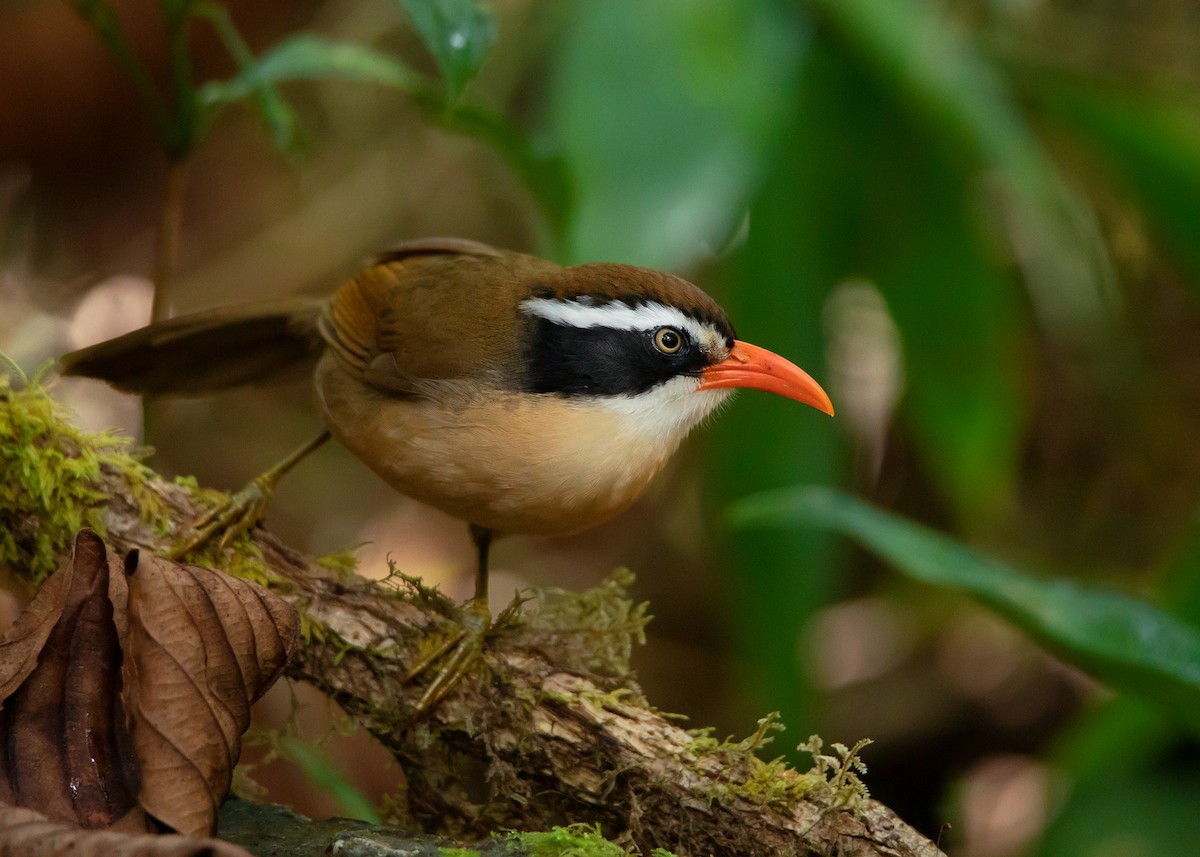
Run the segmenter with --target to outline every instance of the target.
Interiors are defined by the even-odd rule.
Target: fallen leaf
[[[0,801],[35,808],[52,820],[98,829],[122,822],[123,826],[145,829],[145,822],[137,811],[138,776],[119,700],[120,651],[112,595],[124,602],[123,570],[111,564],[107,547],[93,531],[85,530],[77,536],[72,559],[46,582],[0,644],[0,733],[5,739],[0,758]]]
[[[64,823],[51,821],[39,813],[27,808],[0,805],[0,857],[252,857],[248,851],[233,844],[210,838],[203,839],[179,835],[162,835],[109,831],[83,830]]]
[[[0,642],[0,804],[0,813],[25,807],[40,813],[38,851],[21,850],[8,837],[30,833],[24,822],[10,831],[0,825],[0,854],[65,854],[54,842],[82,842],[68,825],[144,832],[164,826],[193,837],[212,833],[218,806],[227,794],[252,704],[280,675],[299,634],[296,613],[284,601],[259,587],[212,570],[131,553],[122,564],[92,530],[78,533],[71,559],[50,578]],[[131,840],[130,851],[71,851],[80,854],[187,854],[204,852],[138,849],[159,847]],[[61,849],[92,847],[74,843]]]
[[[129,577],[129,627],[123,672],[130,729],[142,777],[141,804],[151,816],[180,832],[199,835],[212,831],[217,809],[227,793],[240,751],[240,737],[249,725],[251,704],[274,682],[287,662],[298,632],[297,616],[289,605],[259,587],[206,568],[151,557],[140,561]]]

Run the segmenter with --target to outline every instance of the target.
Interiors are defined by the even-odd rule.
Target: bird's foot
[[[237,537],[247,532],[263,519],[273,494],[278,476],[271,471],[257,477],[237,492],[233,493],[222,503],[202,515],[180,534],[182,540],[170,549],[169,558],[178,560],[217,537],[216,549],[219,554]]]
[[[246,533],[262,520],[279,480],[302,460],[330,439],[332,434],[326,430],[295,450],[270,469],[257,477],[222,503],[200,517],[181,533],[182,540],[170,552],[169,557],[177,560],[208,542],[219,533],[220,537],[216,549],[219,554],[238,536]]]
[[[475,598],[464,605],[460,628],[411,668],[405,679],[406,683],[415,680],[444,658],[433,677],[414,707],[413,719],[419,718],[430,711],[469,671],[482,654],[485,637],[492,626],[491,613],[486,599]]]

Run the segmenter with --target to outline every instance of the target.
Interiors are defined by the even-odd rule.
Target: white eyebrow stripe
[[[561,300],[550,298],[530,298],[519,304],[522,311],[548,320],[556,324],[582,328],[601,327],[630,330],[648,330],[664,326],[672,326],[690,333],[694,341],[701,342],[706,340],[704,326],[677,309],[654,301],[632,306],[618,300],[600,305],[591,305],[574,301]]]

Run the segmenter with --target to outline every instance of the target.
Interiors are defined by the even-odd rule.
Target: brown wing
[[[413,391],[418,381],[469,378],[501,382],[519,372],[521,354],[517,305],[539,281],[562,271],[557,265],[529,256],[500,250],[463,239],[439,238],[403,243],[380,255],[376,263],[339,288],[321,322],[321,334],[347,366],[359,372],[366,382],[395,395]]]

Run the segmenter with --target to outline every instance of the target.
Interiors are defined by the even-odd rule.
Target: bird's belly
[[[679,444],[680,436],[650,437],[634,429],[622,415],[553,395],[494,394],[443,405],[423,398],[391,398],[340,377],[337,384],[321,384],[318,375],[318,400],[332,435],[398,491],[459,518],[499,532],[566,535],[600,524],[628,507],[639,496]]]

